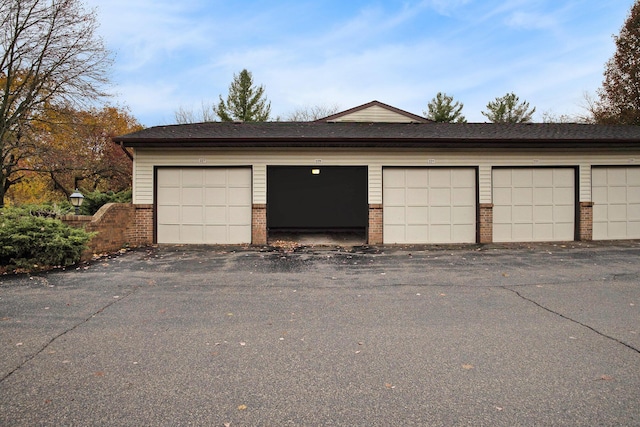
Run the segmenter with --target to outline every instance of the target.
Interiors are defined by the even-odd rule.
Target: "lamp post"
[[[75,210],[75,214],[78,215],[79,213],[79,209],[83,202],[84,198],[84,196],[80,193],[78,189],[76,188],[75,192],[73,193],[69,196],[71,204],[73,205]]]

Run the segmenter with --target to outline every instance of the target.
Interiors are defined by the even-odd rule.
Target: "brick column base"
[[[578,237],[580,241],[589,241],[593,240],[593,202],[579,202],[579,235]]]
[[[369,245],[376,245],[383,244],[383,204],[369,204],[368,229],[368,239],[367,241]]]
[[[266,204],[252,204],[252,239],[251,243],[254,245],[267,245],[267,227]]]
[[[480,204],[479,207],[479,243],[493,243],[493,204]]]

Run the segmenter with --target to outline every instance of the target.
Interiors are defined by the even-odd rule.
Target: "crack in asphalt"
[[[134,287],[131,291],[105,305],[84,319],[58,334],[53,337],[48,341],[38,350],[32,354],[27,356],[19,365],[10,371],[0,379],[0,384],[1,384],[12,375],[47,349],[52,343],[83,325],[115,304],[124,300],[135,293],[140,287]]]
[[[548,312],[588,329],[604,338],[608,339],[626,347],[640,354],[640,349],[633,346],[612,336],[606,334],[598,330],[593,327],[551,309],[545,306],[530,298],[524,296],[516,290],[510,288],[506,286],[501,286],[502,289],[509,291],[515,294],[522,299],[533,304],[542,309]]]

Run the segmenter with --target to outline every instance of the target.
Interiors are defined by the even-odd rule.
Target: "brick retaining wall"
[[[153,205],[138,205],[119,203],[104,204],[93,216],[79,215],[66,215],[60,218],[64,223],[77,228],[83,228],[88,232],[97,232],[88,244],[88,248],[82,256],[83,260],[89,259],[95,254],[115,252],[125,247],[136,247],[149,245],[153,243]]]

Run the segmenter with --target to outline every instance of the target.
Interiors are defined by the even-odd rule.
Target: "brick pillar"
[[[154,204],[135,204],[133,206],[135,210],[132,230],[129,231],[130,235],[131,244],[135,246],[142,246],[154,244]]]
[[[482,204],[482,202],[479,206],[479,243],[493,243],[493,204]]]
[[[593,240],[593,202],[580,202],[579,205],[579,237],[578,235],[580,241],[589,241]]]
[[[252,239],[251,243],[255,245],[267,245],[267,227],[266,204],[252,204]]]
[[[369,204],[368,229],[368,245],[378,245],[383,243],[383,204]]]

